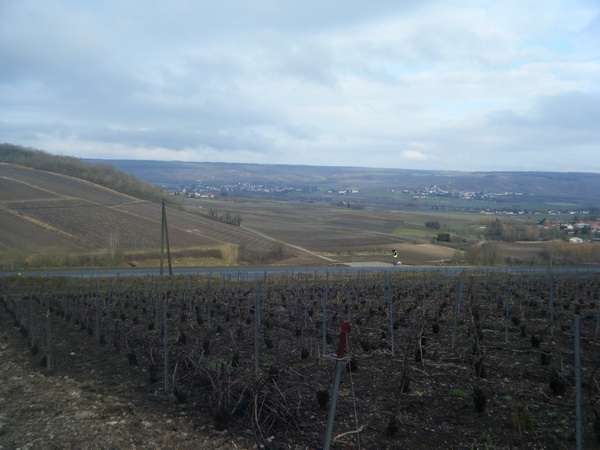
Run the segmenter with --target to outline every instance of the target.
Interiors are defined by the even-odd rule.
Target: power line
[[[104,207],[121,206],[137,204],[150,204],[156,202],[146,201],[135,201],[131,202],[115,203],[106,204],[94,203],[96,204],[74,205],[66,205],[44,206],[39,206],[17,207],[12,207],[8,206],[9,209],[20,211],[23,210],[50,209],[56,209],[79,208]]]

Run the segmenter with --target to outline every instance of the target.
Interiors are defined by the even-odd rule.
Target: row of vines
[[[34,357],[51,372],[67,365],[69,342],[64,341],[75,333],[93,344],[116,364],[125,364],[146,375],[142,381],[163,394],[165,401],[178,402],[199,414],[210,414],[215,428],[252,432],[260,446],[321,447],[330,404],[335,351],[342,320],[349,320],[348,351],[337,404],[333,445],[372,448],[573,448],[582,443],[591,448],[600,442],[600,276],[594,272],[520,273],[466,270],[455,274],[428,272],[289,274],[246,280],[215,276],[193,276],[81,279],[76,278],[6,277],[0,280],[1,314],[10,314]]]

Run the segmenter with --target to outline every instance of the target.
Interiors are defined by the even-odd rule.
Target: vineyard
[[[266,448],[322,448],[328,419],[333,423],[332,448],[578,448],[600,448],[600,277],[594,271],[487,271],[465,270],[461,272],[307,273],[244,279],[219,276],[192,276],[84,279],[74,278],[6,277],[0,280],[0,316],[9,317],[39,369],[57,375],[71,374],[84,364],[107,377],[108,385],[129,385],[137,398],[151,396],[216,429],[253,437],[258,446]],[[339,337],[343,321],[349,321],[345,358],[341,358]],[[333,381],[336,366],[343,368],[338,392]]]
[[[85,257],[79,253],[107,250],[114,257],[119,252],[128,253],[122,264],[138,264],[132,258],[139,257],[143,261],[149,259],[142,252],[154,252],[161,247],[161,204],[139,199],[78,179],[62,175],[0,163],[0,217],[3,231],[0,235],[0,250],[12,249],[32,254],[33,267],[37,258],[39,267],[47,267],[52,264],[47,261],[40,261],[39,253],[53,253],[67,267],[69,262],[80,261],[80,265],[92,265],[93,256]],[[168,207],[169,240],[171,248],[178,250],[192,247],[198,250],[218,251],[210,262],[226,265],[270,262],[294,257],[299,253],[296,249],[244,228],[211,220],[198,208],[184,210],[177,207]],[[10,262],[10,258],[0,262],[6,268],[25,267],[26,258],[23,254],[21,265]],[[199,256],[195,263],[203,259]]]

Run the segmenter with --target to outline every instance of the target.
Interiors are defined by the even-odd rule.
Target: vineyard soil
[[[79,346],[81,353],[71,355],[71,359],[77,362],[48,373],[31,354],[5,311],[0,311],[0,449],[34,448],[39,449],[73,448],[100,449],[158,448],[163,449],[193,449],[252,448],[254,440],[243,435],[237,436],[228,431],[216,431],[213,427],[154,392],[142,391],[136,384],[136,374],[130,370],[123,372],[118,369],[121,364],[104,351],[99,352],[90,346]]]
[[[402,449],[568,449],[575,448],[575,392],[573,336],[575,311],[580,315],[583,393],[583,448],[600,448],[594,410],[600,412],[600,348],[597,295],[600,281],[596,275],[556,276],[550,280],[545,276],[495,274],[491,272],[452,277],[430,274],[403,274],[368,277],[276,277],[248,282],[190,277],[108,281],[15,279],[0,285],[0,444],[6,448],[228,448],[311,449],[323,446],[335,360],[323,357],[323,345],[334,352],[342,318],[351,321],[347,346],[352,359],[344,360],[331,448]],[[51,328],[52,369],[48,371],[43,347],[34,352],[25,325],[34,330],[38,343]],[[168,354],[168,391],[164,393],[163,355]],[[32,296],[22,296],[28,287]]]

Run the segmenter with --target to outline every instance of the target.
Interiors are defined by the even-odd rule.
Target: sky
[[[362,0],[168,0],[0,0],[0,142],[36,148],[56,154],[88,158],[231,162],[474,171],[541,171],[600,172],[600,2],[596,0]]]

